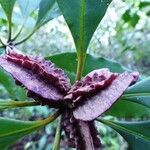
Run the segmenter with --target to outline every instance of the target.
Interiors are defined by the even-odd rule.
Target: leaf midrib
[[[128,101],[133,103],[141,105],[149,109],[150,109],[150,106],[147,105],[139,101],[130,100],[126,98],[127,99],[123,98],[125,99],[119,99],[123,101]]]
[[[42,125],[41,123],[38,124],[34,125],[34,126],[23,129],[18,130],[13,132],[7,133],[2,133],[4,134],[0,135],[0,138],[3,137],[9,136],[15,134],[22,132],[21,133],[28,131],[32,131],[32,130],[40,128]],[[37,121],[37,123],[38,123],[38,122]]]
[[[117,131],[117,129],[121,131],[123,131],[128,133],[134,136],[137,136],[143,139],[150,141],[150,137],[144,136],[143,134],[139,133],[138,133],[135,131],[133,131],[124,127],[121,126],[107,120],[101,119],[99,119],[97,120],[113,128]]]
[[[80,36],[79,42],[79,46],[77,50],[80,52],[83,52],[84,38],[84,31],[85,17],[85,0],[81,0],[81,7],[80,20],[79,30]]]
[[[150,93],[149,92],[145,93],[141,93],[137,92],[139,93],[131,93],[127,94],[129,93],[123,95],[122,98],[132,97],[135,96],[135,97],[138,96],[150,96]]]

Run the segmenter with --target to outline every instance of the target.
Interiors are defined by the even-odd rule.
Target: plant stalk
[[[87,55],[83,53],[79,53],[78,56],[78,63],[77,67],[76,80],[80,80],[81,79],[84,67],[86,56]]]
[[[36,106],[40,105],[40,102],[34,101],[26,101],[22,102],[10,101],[8,102],[4,101],[0,101],[1,103],[0,102],[0,107],[4,107],[2,109],[12,108],[21,107],[25,107]]]
[[[19,45],[25,42],[26,41],[35,33],[36,29],[35,28],[32,32],[23,39],[20,41],[16,43],[15,44],[15,45]]]
[[[19,36],[21,33],[24,27],[24,26],[23,24],[19,31],[11,40],[11,42],[16,40]]]
[[[59,150],[60,146],[61,134],[61,118],[59,118],[58,124],[55,135],[54,144],[52,150]]]
[[[28,18],[29,17],[26,17],[20,29],[16,35],[15,34],[14,38],[11,39],[11,41],[15,41],[20,35],[24,28],[26,22]]]
[[[8,21],[8,42],[11,41],[12,32],[11,19]]]
[[[37,122],[41,123],[41,126],[45,126],[50,123],[54,121],[56,118],[60,116],[62,112],[60,111],[62,110],[59,110],[56,112],[51,116],[43,120],[40,120]]]

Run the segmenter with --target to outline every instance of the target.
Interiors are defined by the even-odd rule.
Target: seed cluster
[[[0,66],[6,71],[11,74],[18,84],[26,88],[28,93],[28,96],[36,100],[40,101],[42,105],[47,105],[51,107],[58,108],[62,109],[62,127],[65,131],[68,138],[68,143],[70,147],[75,147],[79,150],[87,149],[94,150],[99,149],[101,145],[100,141],[98,137],[98,133],[94,123],[94,120],[98,117],[113,105],[119,98],[128,87],[136,82],[138,78],[138,73],[131,73],[125,72],[121,74],[111,72],[106,68],[95,70],[90,73],[83,78],[72,86],[71,86],[69,78],[65,74],[63,70],[56,67],[52,62],[48,61],[38,58],[34,58],[13,52],[9,52],[5,55],[0,57]]]

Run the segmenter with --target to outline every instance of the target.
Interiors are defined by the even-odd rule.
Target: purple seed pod
[[[135,82],[135,77],[133,73],[132,74],[125,72],[121,74],[114,80],[113,80],[111,84],[92,97],[86,99],[86,102],[82,105],[79,106],[74,109],[73,114],[75,118],[80,120],[89,121],[96,119],[98,117],[113,105],[122,95],[125,90],[129,87],[131,83]]]
[[[75,148],[76,146],[76,144],[75,137],[76,139],[75,135],[76,129],[75,131],[74,124],[76,123],[76,119],[73,117],[72,112],[70,109],[69,110],[65,110],[62,115],[62,127],[64,130],[67,137],[68,142],[67,140],[68,147],[69,147]]]
[[[105,68],[103,69],[101,69],[95,70],[90,73],[83,78],[82,79],[81,81],[77,81],[73,86],[70,91],[69,90],[67,94],[64,98],[65,102],[71,107],[75,107],[86,101],[86,98],[90,97],[94,95],[98,92],[105,88],[109,85],[111,84],[111,83],[118,75],[117,73],[113,73],[108,70],[110,69]]]
[[[93,141],[93,142],[95,149],[99,149],[101,147],[101,143],[99,137],[98,138],[99,134],[98,132],[94,121],[89,121],[91,122],[87,122],[89,123],[89,127],[90,131],[92,134],[91,134]]]
[[[88,149],[95,150],[100,149],[101,145],[100,141],[98,137],[98,132],[93,121],[89,122],[83,122],[74,118],[71,110],[69,111],[67,110],[63,113],[62,118],[62,128],[63,128],[68,139],[68,146],[74,148],[76,148],[78,150]],[[91,141],[92,143],[92,144],[90,143]]]
[[[40,101],[44,105],[46,104],[50,106],[50,107],[54,107],[58,108],[59,107],[63,107],[63,98],[66,93],[70,87],[71,86],[69,80],[62,70],[54,67],[54,65],[50,62],[42,60],[43,59],[35,58],[35,59],[30,57],[15,53],[16,52],[10,53],[10,51],[7,55],[3,56],[0,57],[0,66],[9,73],[11,74],[18,84],[23,86],[27,89],[28,93],[28,96]]]
[[[54,85],[58,88],[63,92],[67,92],[70,88],[71,87],[69,78],[67,77],[62,69],[56,68],[54,64],[52,62],[44,60],[45,59],[35,58],[34,58],[20,54],[19,54],[15,52],[9,52],[7,56],[6,54],[6,59],[25,68],[33,71],[33,73],[38,74],[40,78],[42,78],[48,82],[53,84]]]

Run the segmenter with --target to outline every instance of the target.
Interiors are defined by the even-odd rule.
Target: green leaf
[[[73,37],[76,47],[77,51],[80,52],[85,53],[89,44],[90,41],[98,25],[104,16],[109,5],[111,1],[111,0],[69,0],[57,0],[59,7],[60,8],[65,19],[69,27]]]
[[[100,57],[96,57],[92,56],[89,54],[87,54],[86,59],[83,75],[84,76],[90,72],[96,69],[105,68],[109,68],[112,72],[116,72],[120,73],[125,71],[126,69],[126,68],[122,66],[118,63],[112,60],[110,60]],[[55,55],[45,58],[48,60],[51,60],[53,62],[59,67],[63,69],[67,73],[70,78],[72,83],[75,81],[76,70],[77,66],[77,58],[76,53],[65,53],[61,54]]]
[[[133,27],[135,27],[138,23],[140,19],[140,17],[137,12],[133,13],[131,12],[131,8],[129,8],[129,10],[128,8],[122,16],[122,19],[127,23]]]
[[[123,15],[122,14],[122,18],[125,22],[129,22],[129,21],[131,18],[130,13],[130,9],[127,9]]]
[[[40,102],[36,101],[21,101],[7,100],[0,100],[0,110],[3,109],[13,108],[20,107],[29,107],[36,106],[40,105]]]
[[[150,77],[149,77],[145,79],[144,79],[139,82],[135,84],[129,88],[128,89],[125,93],[124,95],[125,97],[134,96],[150,96]]]
[[[109,126],[115,130],[121,135],[123,136],[126,141],[127,141],[129,145],[129,149],[136,150],[145,150],[150,149],[150,121],[146,121],[132,122],[117,122],[101,119],[100,121],[105,124]]]
[[[36,121],[24,121],[14,120],[2,118],[0,118],[0,150],[2,150],[6,148],[10,145],[17,141],[19,139],[43,127],[49,123],[55,120],[60,114],[61,113],[57,112],[55,114],[44,120]]]
[[[25,18],[29,16],[34,10],[38,8],[40,1],[41,0],[18,0],[18,1],[22,14]]]
[[[107,115],[109,115],[121,118],[131,118],[135,117],[133,118],[144,117],[149,117],[150,115],[150,109],[145,106],[140,104],[136,102],[129,101],[122,99],[118,100],[107,112],[104,113]]]
[[[9,94],[10,98],[20,100],[26,100],[28,99],[26,95],[26,91],[22,88],[16,85],[12,77],[9,76],[4,70],[0,68],[0,84],[2,84],[5,88]]]
[[[0,118],[0,144],[1,148],[0,149],[2,150],[6,148],[10,145],[12,144],[22,137],[23,137],[28,134],[32,133],[32,132],[37,130],[38,128],[38,123],[36,122],[26,122],[14,120],[12,120]]]
[[[150,96],[135,96],[131,97],[133,96],[125,98],[124,99],[124,100],[134,102],[142,105],[150,109]]]
[[[137,25],[140,19],[140,17],[137,13],[137,12],[133,14],[132,15],[130,22],[131,26],[134,27]]]
[[[61,15],[61,14],[57,5],[55,2],[55,0],[41,0],[39,8],[38,17],[35,27],[37,29],[41,27],[41,26],[45,24],[49,21]]]
[[[11,21],[11,20],[13,8],[15,4],[16,0],[0,0],[0,3],[3,9],[4,10],[7,17],[9,21],[10,23]]]
[[[146,14],[146,15],[150,17],[150,12],[149,10]]]
[[[150,77],[147,78],[142,80],[133,85],[134,86],[129,87],[122,97],[122,99],[127,100],[125,101],[130,101],[136,103],[138,103],[147,107],[148,108],[150,108]]]
[[[139,7],[141,9],[145,7],[146,7],[150,6],[150,2],[146,1],[142,1],[144,2],[140,2]]]
[[[132,86],[127,89],[127,90],[116,104],[114,104],[112,108],[107,112],[109,115],[118,116],[122,117],[124,114],[124,117],[137,117],[146,116],[150,116],[150,77],[148,78],[147,78],[138,82]]]

